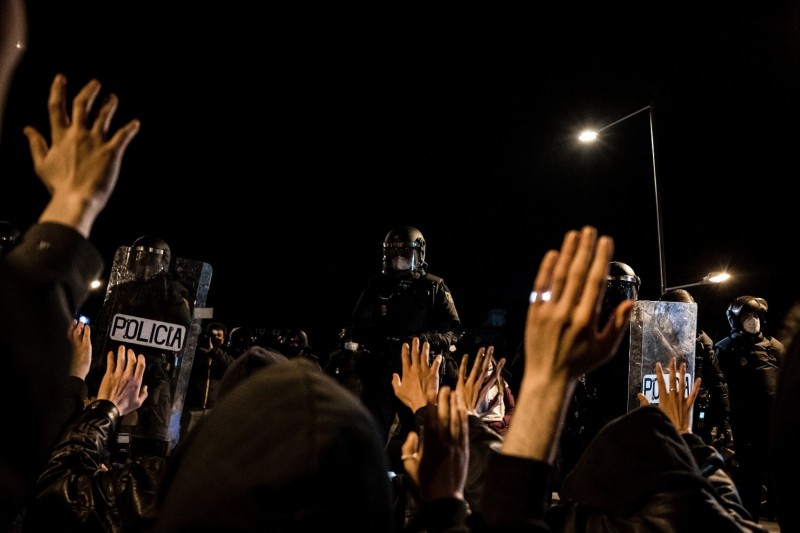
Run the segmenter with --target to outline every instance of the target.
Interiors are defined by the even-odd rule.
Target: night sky
[[[572,2],[562,7],[514,9],[445,2],[428,5],[368,3],[287,6],[285,2],[177,2],[30,1],[30,44],[11,89],[0,149],[0,171],[6,177],[0,217],[24,228],[33,223],[46,202],[46,193],[33,174],[22,127],[29,123],[48,133],[46,101],[53,74],[64,72],[71,96],[93,76],[121,98],[114,125],[139,117],[143,126],[126,153],[117,189],[90,236],[110,264],[115,250],[144,234],[156,234],[169,241],[174,255],[209,263],[214,269],[207,303],[226,325],[306,329],[318,354],[331,352],[368,277],[379,270],[381,239],[394,224],[414,224],[427,237],[429,269],[448,283],[465,326],[480,325],[491,308],[507,309],[511,337],[520,334],[535,266],[548,248],[558,247],[565,230],[590,223],[616,238],[615,259],[629,263],[643,279],[641,298],[657,300],[660,290],[653,173],[647,112],[609,128],[602,145],[580,146],[574,139],[582,125],[605,125],[653,103],[667,286],[695,282],[711,270],[728,269],[736,278],[725,286],[691,288],[700,306],[699,323],[715,340],[727,334],[724,310],[734,297],[749,293],[769,300],[772,327],[800,292],[791,267],[796,248],[797,123],[800,113],[800,6],[793,3],[677,7],[675,2],[652,2],[630,9]],[[86,303],[90,314],[99,297]]]

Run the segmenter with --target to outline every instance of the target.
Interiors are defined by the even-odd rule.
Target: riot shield
[[[669,359],[674,356],[678,366],[682,363],[686,363],[686,373],[685,377],[687,397],[694,379],[697,320],[697,303],[637,300],[631,320],[628,389],[628,411],[635,409],[639,404],[637,393],[642,392],[652,404],[659,404],[659,393],[655,369],[655,362],[661,363],[667,377]]]
[[[93,356],[90,386],[98,386],[106,369],[106,357],[109,350],[116,355],[118,346],[122,344],[145,356],[146,364],[144,382],[148,387],[148,397],[140,408],[123,419],[119,442],[124,449],[126,444],[125,435],[130,435],[130,445],[137,443],[145,453],[169,454],[178,442],[180,431],[180,420],[202,319],[202,311],[205,307],[212,271],[210,264],[181,258],[172,258],[168,271],[142,280],[129,265],[130,246],[123,246],[116,250],[104,302],[93,327]]]

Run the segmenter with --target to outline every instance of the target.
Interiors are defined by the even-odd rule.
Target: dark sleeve
[[[465,501],[453,498],[442,498],[423,504],[410,521],[403,529],[403,533],[467,533],[471,531],[466,522],[467,516],[467,505]]]
[[[59,401],[70,395],[68,379],[72,348],[67,335],[71,320],[88,295],[89,283],[102,272],[103,262],[94,246],[71,228],[56,223],[41,223],[33,226],[25,233],[18,244],[0,260],[0,320],[4,325],[4,333],[0,339],[0,355],[5,375],[11,377],[5,381],[0,402],[8,407],[3,413],[3,425],[8,428],[27,428],[16,432],[13,439],[3,439],[0,445],[0,488],[0,508],[15,513],[40,472],[57,440],[74,414],[75,403]],[[5,513],[0,520],[10,518]]]
[[[155,517],[155,496],[162,477],[164,463],[162,458],[150,458],[141,462],[108,463],[109,448],[116,435],[121,418],[119,412],[111,401],[99,400],[89,405],[82,415],[70,426],[54,450],[36,485],[34,501],[27,507],[24,527],[33,531],[121,531],[124,527],[133,530],[153,524]]]
[[[708,336],[705,335],[698,338],[699,347],[703,350],[703,375],[701,376],[707,389],[711,392],[711,403],[714,410],[719,416],[721,421],[727,423],[730,416],[730,407],[728,387],[726,378],[720,367],[719,361],[712,342]]]
[[[352,314],[349,330],[349,335],[354,342],[365,344],[369,347],[373,348],[378,345],[380,335],[377,333],[373,319],[375,311],[374,306],[374,290],[372,286],[372,279],[369,284],[361,293]]]
[[[432,353],[447,352],[450,346],[455,345],[462,335],[460,319],[450,290],[443,281],[439,281],[436,288],[432,313],[431,328],[419,334],[420,340],[430,342]]]
[[[120,413],[111,401],[100,400],[94,402],[69,426],[62,439],[55,447],[45,468],[37,481],[34,499],[26,511],[25,528],[44,531],[49,528],[66,530],[80,526],[97,526],[104,522],[102,504],[111,494],[106,493],[104,482],[109,475],[102,474],[100,469],[108,450],[110,440],[115,433],[120,420]]]
[[[742,504],[738,491],[731,477],[725,469],[725,461],[715,448],[706,444],[700,436],[689,433],[682,435],[701,471],[714,487],[718,496],[719,503],[730,513],[746,520],[752,519]]]
[[[484,489],[491,455],[499,450],[503,439],[498,433],[488,428],[484,422],[477,416],[469,415],[468,419],[469,429],[469,459],[468,472],[464,494],[467,501],[473,509],[479,508],[481,495]]]
[[[511,531],[550,531],[544,520],[544,512],[547,505],[550,489],[551,466],[544,462],[506,455],[493,451],[488,459],[488,464],[480,506],[480,519],[491,527]]]
[[[234,358],[231,356],[221,348],[215,348],[210,351],[210,355],[213,361],[221,364],[228,365],[233,362]]]
[[[78,416],[84,411],[85,403],[88,397],[88,388],[85,381],[75,376],[68,376],[67,379],[66,395],[63,401],[71,403],[73,407],[73,418]]]

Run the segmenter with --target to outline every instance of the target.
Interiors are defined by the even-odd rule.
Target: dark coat
[[[0,263],[0,321],[3,325],[3,333],[0,337],[0,358],[6,379],[2,388],[3,424],[6,428],[18,428],[13,438],[0,439],[0,525],[9,524],[21,509],[59,436],[75,413],[75,402],[60,400],[70,397],[69,366],[72,356],[72,347],[66,335],[71,321],[88,296],[90,282],[103,271],[103,262],[96,248],[73,229],[54,223],[40,223],[31,227],[16,246],[4,255]]]

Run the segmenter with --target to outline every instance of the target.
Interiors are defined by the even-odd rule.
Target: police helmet
[[[765,299],[748,295],[744,295],[736,298],[730,303],[726,311],[726,315],[730,326],[733,330],[741,330],[740,316],[744,313],[756,313],[763,327],[765,323],[765,319],[768,308],[768,304]]]
[[[237,357],[258,343],[258,339],[254,332],[248,327],[239,326],[231,329],[226,341],[225,344],[226,351],[233,356]]]
[[[290,329],[280,338],[281,350],[287,357],[295,357],[301,354],[305,351],[309,350],[310,347],[307,333],[300,329]]]
[[[602,322],[605,322],[605,320],[618,305],[625,300],[637,300],[641,282],[639,277],[635,272],[628,264],[617,261],[611,261],[609,264],[609,272],[607,276],[607,285],[602,310]]]
[[[671,289],[663,293],[659,299],[662,301],[671,302],[695,303],[693,296],[689,292],[684,289],[679,288],[677,289]]]
[[[134,241],[130,248],[128,266],[129,270],[136,273],[137,277],[143,277],[148,278],[152,276],[168,269],[171,257],[171,251],[169,246],[163,239],[152,236],[141,236]]]
[[[424,275],[427,264],[425,260],[426,242],[421,232],[413,226],[398,226],[387,233],[382,244],[382,272],[387,275],[398,276],[409,276],[418,277]]]

